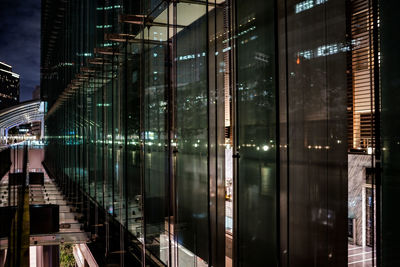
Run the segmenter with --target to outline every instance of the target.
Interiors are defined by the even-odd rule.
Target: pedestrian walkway
[[[29,149],[28,156],[28,161],[27,172],[44,173],[44,181],[43,185],[37,184],[29,185],[29,205],[47,205],[51,204],[59,206],[59,232],[50,234],[40,235],[30,235],[30,245],[57,245],[63,243],[68,243],[77,244],[89,242],[89,234],[83,231],[83,224],[78,221],[82,215],[76,212],[76,208],[68,205],[67,201],[56,184],[48,175],[42,165],[43,153],[43,149],[35,149]],[[9,191],[9,174],[14,172],[18,173],[22,171],[19,152],[13,151],[11,156],[12,160],[12,165],[9,172],[0,180],[0,207],[12,206],[16,206],[16,198],[17,186],[11,186]],[[0,240],[0,249],[8,247],[8,240],[4,238]]]

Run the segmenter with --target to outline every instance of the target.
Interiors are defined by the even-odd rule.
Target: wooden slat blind
[[[374,93],[374,73],[373,40],[372,30],[373,22],[373,15],[369,0],[349,0],[349,6],[350,10],[349,14],[351,45],[351,62],[348,66],[350,75],[348,104],[349,110],[349,150],[364,150],[369,147],[373,147],[374,137],[374,133],[373,129],[374,123],[374,112],[375,108],[373,99]]]

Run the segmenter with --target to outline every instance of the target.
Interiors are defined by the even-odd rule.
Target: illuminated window
[[[319,5],[326,3],[329,0],[309,0],[302,2],[296,5],[295,8],[295,13],[297,14],[312,8]]]

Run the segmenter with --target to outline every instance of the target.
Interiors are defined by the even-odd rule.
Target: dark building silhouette
[[[33,92],[32,93],[32,100],[39,100],[40,98],[40,92],[41,94],[40,86],[36,86]]]

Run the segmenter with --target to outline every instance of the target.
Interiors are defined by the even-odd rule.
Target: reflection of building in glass
[[[0,61],[0,109],[6,108],[19,103],[20,86],[20,82],[19,75],[13,72],[12,71],[12,67]]]
[[[376,253],[375,218],[375,176],[375,125],[371,114],[378,113],[374,108],[375,69],[374,28],[377,18],[365,0],[261,1],[257,0],[213,1],[171,1],[145,0],[87,1],[43,0],[41,97],[47,102],[45,164],[69,200],[82,213],[83,229],[92,236],[88,247],[98,262],[117,265],[126,264],[144,266],[265,266],[344,266],[351,261],[349,251],[362,249],[369,255]],[[372,264],[374,259],[365,258]]]

